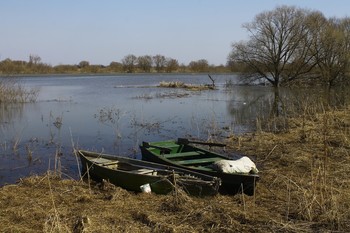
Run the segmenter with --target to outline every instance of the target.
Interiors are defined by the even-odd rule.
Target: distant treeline
[[[233,72],[238,73],[240,78],[247,83],[262,83],[276,87],[292,85],[320,85],[330,88],[338,86],[350,86],[350,17],[340,18],[327,18],[321,12],[289,6],[280,6],[270,11],[265,11],[257,15],[251,22],[242,25],[246,30],[248,34],[247,40],[232,43],[231,51],[228,51],[227,64],[218,66],[212,65],[205,59],[189,62],[189,64],[180,64],[176,59],[160,55],[150,56],[152,55],[137,56],[130,54],[123,57],[120,62],[113,61],[107,66],[92,64],[88,61],[81,61],[77,64],[52,66],[43,62],[38,55],[29,55],[29,61],[15,61],[8,59],[0,61],[0,75],[49,74],[126,73],[220,73]]]
[[[62,64],[53,66],[43,62],[40,56],[36,55],[29,55],[29,61],[13,60],[8,58],[4,60],[0,61],[0,76],[14,75],[35,74],[66,74],[103,73],[175,73],[179,72],[184,73],[206,73],[210,72],[214,73],[223,73],[232,71],[233,68],[225,65],[210,65],[206,59],[201,59],[196,61],[192,61],[187,65],[181,64],[175,59],[166,57],[162,55],[158,55],[152,56],[148,55],[136,57],[135,55],[129,54],[124,57],[120,62],[112,61],[108,66],[95,64],[90,64],[90,62],[84,60],[79,62],[79,64]]]

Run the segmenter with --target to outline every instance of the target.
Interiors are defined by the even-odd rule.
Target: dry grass
[[[253,203],[247,199],[245,205],[252,209],[245,212],[240,197],[220,196],[204,199],[188,197],[182,192],[173,195],[134,194],[109,184],[97,185],[89,189],[88,183],[69,180],[63,180],[49,174],[45,176],[36,176],[24,179],[17,185],[10,185],[3,187],[0,191],[0,201],[1,205],[0,216],[2,220],[2,231],[7,232],[128,232],[193,232],[204,231],[219,232],[250,231],[263,232],[266,227],[263,223],[268,221],[268,214],[264,213],[263,218],[258,220],[258,224],[262,223],[259,230],[254,226],[246,223],[254,222],[255,214]]]
[[[261,173],[261,179],[258,184],[255,196],[251,197],[241,195],[231,196],[220,195],[210,198],[201,198],[189,197],[180,192],[171,195],[135,194],[106,183],[102,185],[72,180],[63,180],[51,174],[30,177],[22,180],[16,185],[3,186],[0,190],[0,216],[2,227],[1,231],[8,232],[348,232],[350,228],[350,183],[347,175],[350,170],[350,110],[345,109],[304,116],[288,120],[288,129],[280,133],[258,132],[228,139],[229,149],[236,150],[254,157]]]
[[[35,102],[38,95],[39,90],[37,89],[25,89],[16,79],[12,78],[10,79],[6,79],[0,80],[0,103],[20,103],[31,102]]]
[[[190,90],[195,91],[206,90],[215,89],[213,86],[209,85],[202,85],[186,84],[182,82],[178,81],[168,82],[163,81],[159,83],[159,87],[168,88],[181,88]]]
[[[319,114],[314,114],[288,120],[288,129],[276,134],[262,131],[258,133],[246,135],[240,139],[233,136],[230,140],[232,148],[238,148],[245,153],[256,156],[258,165],[261,171],[262,180],[260,188],[265,191],[260,190],[257,201],[264,199],[267,205],[271,206],[270,211],[279,212],[284,221],[290,225],[300,222],[308,224],[311,229],[325,229],[337,231],[345,231],[350,229],[350,183],[347,175],[350,170],[350,113],[348,109],[330,111]]]

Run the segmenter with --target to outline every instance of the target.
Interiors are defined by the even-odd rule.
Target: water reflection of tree
[[[229,100],[227,106],[228,111],[233,118],[236,124],[246,124],[251,125],[255,121],[258,116],[265,116],[269,114],[268,112],[264,111],[264,109],[270,109],[271,103],[272,93],[270,88],[261,87],[255,86],[234,86],[226,90],[229,96]]]
[[[253,126],[256,121],[263,121],[265,124],[265,128],[269,127],[275,130],[280,130],[282,127],[287,128],[287,118],[294,116],[301,115],[323,111],[327,107],[339,107],[346,106],[349,102],[350,98],[350,94],[345,87],[341,87],[329,90],[328,88],[317,87],[312,89],[308,88],[293,87],[276,89],[272,87],[246,86],[234,86],[236,87],[227,88],[227,94],[230,95],[227,107],[228,111],[238,124],[241,124]]]

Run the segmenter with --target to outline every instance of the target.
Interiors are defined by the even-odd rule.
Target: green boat
[[[181,188],[190,195],[201,196],[211,196],[217,194],[221,181],[220,179],[199,173],[188,171],[183,169],[165,165],[119,156],[105,154],[81,150],[77,150],[75,153],[80,159],[82,166],[81,171],[83,176],[89,175],[93,180],[100,180],[104,179],[115,185],[130,191],[141,192],[146,192],[150,191],[159,194],[167,194],[174,191],[175,187],[179,187]],[[148,190],[144,188],[148,186]]]
[[[179,138],[178,140],[163,141],[150,143],[144,141],[140,147],[143,160],[174,166],[192,171],[193,171],[220,178],[222,183],[218,191],[223,194],[231,194],[244,193],[248,195],[254,195],[256,183],[259,179],[259,175],[250,173],[228,173],[220,171],[213,166],[219,161],[233,161],[233,160],[225,156],[205,149],[201,147],[194,146],[193,144],[202,144],[212,146],[225,146],[224,144],[214,143],[197,142]]]

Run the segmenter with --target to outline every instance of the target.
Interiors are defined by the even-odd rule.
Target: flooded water
[[[229,134],[238,134],[252,130],[257,116],[264,111],[264,105],[269,102],[273,93],[269,87],[231,85],[228,89],[225,84],[234,84],[238,82],[237,75],[212,75],[218,90],[194,91],[156,87],[162,81],[180,81],[193,84],[210,84],[211,82],[207,75],[121,75],[119,76],[64,76],[42,77],[23,77],[18,81],[27,88],[38,88],[39,94],[36,103],[16,104],[1,106],[0,111],[0,186],[9,183],[13,183],[20,178],[32,174],[40,174],[49,170],[61,170],[63,175],[75,178],[79,176],[77,161],[72,152],[73,147],[104,152],[137,158],[140,158],[139,144],[143,141],[152,141],[190,137],[202,139],[225,137]]]

